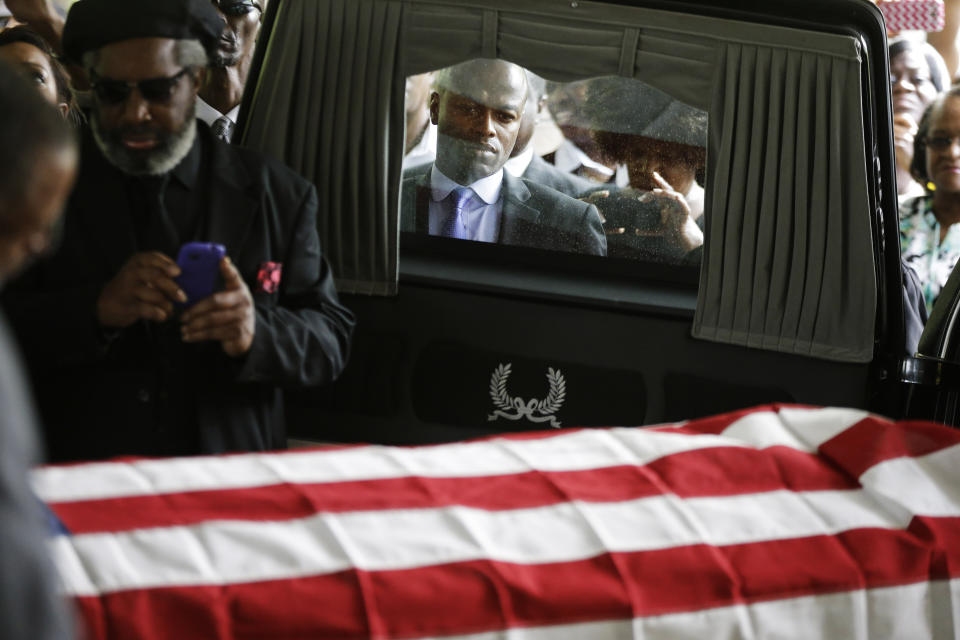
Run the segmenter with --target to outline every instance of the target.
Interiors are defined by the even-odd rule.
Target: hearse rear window
[[[415,234],[668,264],[697,264],[703,244],[707,114],[637,79],[609,76],[570,82],[552,82],[505,60],[478,59],[406,78],[406,131],[401,192],[401,230]]]

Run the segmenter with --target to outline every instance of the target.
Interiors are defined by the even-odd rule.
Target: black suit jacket
[[[503,244],[606,256],[606,240],[599,214],[594,206],[567,196],[555,190],[524,179],[517,179],[504,170],[501,197],[503,203],[498,243]],[[422,165],[406,171],[401,194],[401,230],[428,234],[428,210],[430,165]]]
[[[175,453],[213,453],[286,447],[281,388],[316,385],[334,380],[346,363],[354,316],[338,302],[330,269],[322,256],[316,229],[317,195],[314,186],[280,164],[251,151],[215,140],[206,126],[199,123],[197,144],[203,144],[210,167],[206,221],[198,239],[222,244],[249,287],[255,302],[255,335],[251,350],[239,360],[225,355],[216,342],[188,346],[190,368],[174,379],[158,379],[157,359],[167,356],[151,337],[163,328],[144,320],[118,332],[103,332],[96,320],[96,302],[102,288],[139,249],[131,210],[124,184],[128,178],[108,163],[88,136],[83,147],[80,174],[65,215],[62,244],[56,252],[11,286],[4,300],[34,375],[52,459],[98,458],[120,454],[165,455]],[[164,433],[149,433],[158,403],[178,384],[195,385],[197,442],[185,451],[165,449]],[[268,261],[283,264],[279,290],[269,294],[258,283],[259,266]]]

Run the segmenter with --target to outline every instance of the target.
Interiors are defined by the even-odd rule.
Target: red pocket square
[[[258,286],[258,290],[267,293],[272,293],[276,292],[281,281],[282,263],[274,262],[262,262],[259,268],[257,278]]]

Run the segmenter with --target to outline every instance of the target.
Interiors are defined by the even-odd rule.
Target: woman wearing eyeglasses
[[[902,255],[905,262],[914,268],[922,286],[926,306],[929,311],[960,257],[960,205],[960,88],[954,88],[938,96],[927,109],[920,122],[914,144],[914,152],[911,170],[912,177],[925,188],[926,194],[905,201],[901,204],[900,238]]]
[[[927,107],[937,95],[949,85],[947,69],[938,52],[926,43],[903,38],[890,41],[888,52],[890,64],[894,119],[894,138],[896,157],[896,178],[899,197],[906,198],[924,194],[923,186],[912,179],[910,169],[918,123]]]

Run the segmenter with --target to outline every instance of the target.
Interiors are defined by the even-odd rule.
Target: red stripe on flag
[[[229,637],[396,638],[480,632],[508,628],[632,618],[805,596],[916,583],[930,579],[932,564],[939,552],[905,531],[862,529],[840,534],[721,547],[698,545],[634,553],[615,553],[573,562],[531,565],[476,561],[379,572],[347,571],[329,575],[220,586],[188,586],[111,593],[97,598],[79,598],[93,638],[135,637],[147,640],[175,637],[182,640]]]
[[[934,562],[936,576],[942,579],[960,577],[960,517],[924,517],[916,516],[909,526],[908,531],[919,539],[938,549]]]
[[[187,640],[285,638],[335,638],[339,640],[374,637],[366,625],[364,594],[369,589],[362,584],[370,577],[359,572],[344,572],[317,578],[301,578],[219,586],[195,586],[169,587],[112,593],[99,598],[87,597],[76,598],[89,640],[108,640],[132,638],[139,640]]]
[[[883,420],[864,419],[821,445],[818,449],[822,457],[857,478],[870,468],[885,461],[901,457],[917,457],[960,444],[960,431],[936,424],[923,422],[902,422],[894,423]]]
[[[778,490],[807,491],[857,488],[859,483],[813,455],[785,447],[773,447],[762,451],[737,447],[714,447],[669,455],[642,466],[622,466],[567,472],[532,472],[494,476],[458,478],[411,477],[317,484],[285,484],[251,488],[189,492],[59,503],[50,505],[70,532],[76,534],[193,524],[208,520],[280,520],[307,517],[318,512],[370,511],[386,509],[431,508],[459,505],[489,510],[521,509],[558,504],[572,500],[592,502],[615,502],[667,494],[689,497],[738,495]]]
[[[653,431],[679,433],[693,435],[702,435],[706,434],[719,435],[734,423],[752,414],[765,413],[777,414],[782,409],[795,409],[816,411],[821,410],[817,407],[810,405],[783,403],[776,403],[768,405],[764,405],[692,420],[680,426],[650,427]]]

